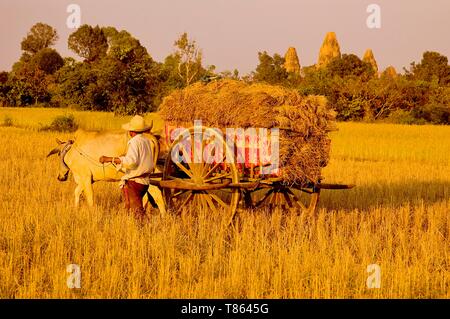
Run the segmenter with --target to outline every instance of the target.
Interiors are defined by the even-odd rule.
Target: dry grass
[[[382,125],[345,123],[339,125],[340,131],[332,134],[332,156],[329,166],[323,171],[327,181],[355,183],[359,186],[351,191],[324,192],[317,217],[299,216],[279,212],[249,211],[239,215],[239,229],[225,233],[219,227],[221,217],[202,212],[195,218],[188,214],[185,218],[171,216],[161,221],[154,211],[150,223],[141,227],[120,208],[120,193],[115,184],[101,183],[95,186],[97,207],[76,210],[72,207],[74,182],[61,183],[56,180],[57,164],[55,158],[46,160],[45,155],[54,145],[55,133],[32,131],[14,127],[0,128],[0,167],[2,182],[0,188],[0,297],[37,298],[208,298],[212,297],[273,298],[408,298],[450,297],[449,249],[450,223],[450,152],[450,127]],[[100,120],[113,118],[108,114],[75,113],[76,118],[89,118],[90,123],[117,129],[124,120],[119,118],[111,122]],[[80,264],[82,273],[82,289],[67,289],[67,264]],[[381,268],[381,289],[366,289],[367,269],[368,264],[379,264]],[[51,120],[56,110],[40,110],[40,121]],[[0,117],[6,112],[15,118],[15,111],[0,109]],[[37,110],[24,110],[22,114],[36,114]]]

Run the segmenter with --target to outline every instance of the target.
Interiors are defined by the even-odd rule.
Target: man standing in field
[[[121,178],[121,186],[124,195],[126,208],[132,211],[140,221],[145,217],[145,210],[143,206],[142,201],[148,189],[150,182],[149,174],[153,172],[154,168],[151,142],[142,134],[151,130],[152,124],[147,125],[142,116],[137,115],[128,123],[121,125],[123,129],[127,130],[131,138],[128,142],[127,152],[125,156],[117,157],[113,157],[101,156],[99,160],[101,164],[111,162],[118,165],[117,169],[122,171],[126,174]]]

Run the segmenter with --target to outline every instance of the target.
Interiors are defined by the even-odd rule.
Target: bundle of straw
[[[166,97],[160,107],[160,114],[165,121],[172,123],[184,123],[196,120],[202,120],[203,125],[221,128],[231,127],[236,128],[280,128],[280,158],[281,176],[285,182],[292,184],[304,184],[310,181],[315,182],[319,179],[321,168],[328,164],[330,149],[330,140],[327,133],[335,128],[335,112],[329,108],[326,98],[322,96],[302,96],[296,90],[264,84],[248,84],[242,81],[228,80],[219,80],[208,84],[196,83],[184,89],[176,90],[170,95]]]

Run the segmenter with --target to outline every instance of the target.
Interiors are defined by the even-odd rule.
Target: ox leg
[[[148,199],[149,194],[148,196],[149,193],[148,192],[144,195],[142,203],[145,211],[146,209],[147,211],[147,207],[149,203],[149,197]]]
[[[88,205],[88,206],[92,207],[94,205],[93,192],[93,187],[91,182],[91,178],[89,176],[89,180],[83,183],[84,192]]]
[[[77,185],[75,189],[75,206],[78,207],[79,207],[81,193],[83,192],[83,187],[81,182],[79,176],[78,176],[74,174],[74,178],[75,182]]]
[[[77,185],[75,191],[75,206],[78,207],[79,207],[80,197],[83,190],[82,185],[78,184]]]
[[[166,214],[165,202],[164,202],[161,190],[156,186],[152,185],[149,185],[149,186],[147,194],[151,196],[152,196],[160,211],[161,216],[164,217]],[[148,198],[147,201],[148,203]]]

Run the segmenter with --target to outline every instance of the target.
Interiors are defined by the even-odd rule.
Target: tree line
[[[0,72],[0,105],[17,107],[35,105],[55,107],[67,107],[83,110],[111,111],[117,114],[134,114],[157,110],[163,98],[175,89],[185,87],[198,81],[206,82],[220,78],[229,78],[250,82],[263,82],[297,89],[303,94],[316,94],[325,95],[338,114],[339,120],[384,120],[403,123],[417,124],[424,123],[448,124],[450,115],[450,69],[448,58],[436,52],[425,52],[419,64],[414,62],[401,75],[391,68],[379,73],[375,63],[352,54],[328,54],[326,61],[320,56],[320,64],[300,68],[296,54],[289,50],[284,57],[279,54],[270,55],[266,52],[258,52],[259,62],[255,70],[244,76],[240,76],[237,70],[217,73],[214,66],[203,66],[202,50],[185,32],[174,43],[174,51],[161,62],[155,61],[141,43],[127,31],[109,27],[83,25],[68,37],[68,48],[80,57],[82,62],[69,57],[63,57],[52,47],[58,39],[57,31],[45,23],[36,23],[21,42],[22,55],[9,72]],[[338,45],[335,38],[333,45]]]
[[[185,32],[175,42],[175,52],[167,56],[163,64],[155,61],[137,39],[124,29],[120,31],[113,27],[104,27],[83,25],[68,37],[68,48],[82,58],[81,63],[70,57],[64,58],[52,47],[58,39],[57,31],[50,26],[42,23],[36,23],[21,43],[22,55],[9,72],[0,72],[0,104],[11,106],[19,106],[39,105],[55,107],[68,107],[84,110],[113,111],[117,114],[134,114],[155,110],[165,95],[175,88],[181,88],[201,79],[202,77],[213,74],[213,69],[203,68],[201,51]]]
[[[422,60],[418,63],[411,63],[410,68],[404,70],[404,74],[398,74],[393,67],[389,67],[383,72],[377,72],[372,64],[364,61],[354,54],[345,54],[341,56],[332,58],[326,65],[320,67],[316,65],[305,67],[297,71],[287,71],[285,58],[278,54],[271,56],[263,51],[259,56],[259,64],[253,74],[252,81],[260,81],[294,88],[305,94],[313,94],[324,95],[337,112],[337,119],[344,121],[371,121],[380,120],[406,124],[450,124],[450,67],[448,63],[448,58],[436,52],[424,52]]]

